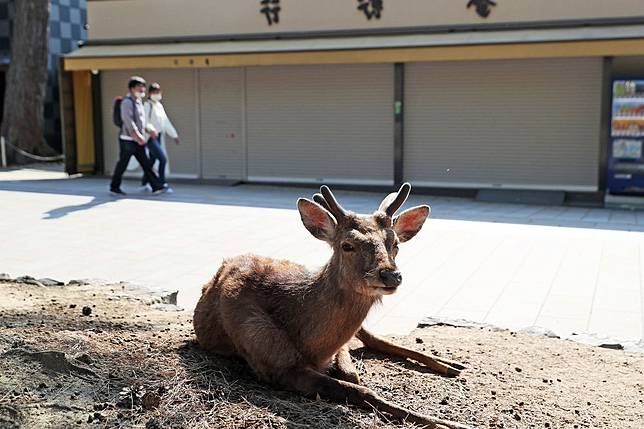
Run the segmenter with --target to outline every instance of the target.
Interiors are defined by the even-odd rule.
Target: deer
[[[358,215],[343,208],[326,185],[312,199],[298,198],[297,206],[303,225],[314,237],[329,244],[333,254],[322,268],[314,272],[297,263],[248,254],[224,260],[214,277],[204,286],[193,316],[194,331],[200,347],[214,354],[243,358],[261,381],[278,388],[311,397],[346,403],[371,411],[375,409],[402,421],[408,421],[427,428],[448,429],[472,429],[469,426],[412,411],[388,401],[372,390],[361,385],[359,375],[352,361],[348,344],[355,336],[367,347],[386,354],[415,361],[444,376],[455,377],[466,367],[460,363],[399,346],[366,330],[362,325],[370,309],[385,296],[394,294],[402,283],[402,276],[395,263],[399,245],[413,238],[421,229],[431,211],[428,205],[419,205],[395,215],[410,195],[411,185],[405,182],[397,192],[389,194],[372,215]]]

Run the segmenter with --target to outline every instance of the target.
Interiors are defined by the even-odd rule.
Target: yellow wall
[[[93,117],[92,94],[91,73],[88,71],[73,71],[73,78],[74,108],[76,137],[77,167],[79,172],[93,172],[95,165],[95,156],[94,133]]]
[[[89,0],[88,5],[89,39],[165,37],[285,32],[296,31],[300,32],[429,26],[474,25],[494,23],[533,22],[563,20],[644,17],[644,0],[497,0],[497,6],[493,8],[488,18],[481,18],[473,8],[466,9],[467,0],[385,0],[381,18],[368,20],[362,11],[357,9],[358,0],[281,0],[280,23],[268,26],[266,17],[260,13],[260,0]]]

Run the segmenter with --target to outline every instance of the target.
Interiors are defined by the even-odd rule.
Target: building
[[[160,7],[155,0],[88,0],[89,40],[84,47],[66,56],[62,65],[70,94],[65,128],[68,170],[110,174],[117,157],[117,130],[111,123],[112,99],[126,92],[126,78],[135,73],[164,86],[165,105],[183,137],[181,147],[168,146],[173,177],[275,183],[326,183],[357,186],[391,186],[407,179],[419,187],[466,192],[495,189],[555,191],[573,200],[602,201],[606,184],[612,79],[617,76],[644,75],[644,3],[640,0],[569,0],[563,3],[526,0],[265,0],[238,2],[219,0],[167,0]]]
[[[44,109],[45,119],[45,138],[51,147],[58,151],[62,150],[60,119],[58,74],[58,59],[60,55],[70,52],[77,47],[79,42],[86,39],[86,31],[84,27],[86,20],[86,0],[51,0],[49,31],[49,48],[47,92]],[[0,0],[0,121],[1,123],[5,84],[5,76],[10,63],[11,28],[14,10],[14,0]]]

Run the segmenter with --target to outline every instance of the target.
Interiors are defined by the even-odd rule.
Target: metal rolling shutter
[[[406,179],[426,186],[495,187],[592,191],[597,189],[600,135],[602,59],[557,59],[447,62],[441,63],[411,63],[406,67],[404,172]]]
[[[252,181],[272,181],[381,184],[390,184],[393,180],[393,120],[392,116],[393,92],[393,65],[358,65],[288,66],[253,67],[247,69],[247,157],[248,179]]]
[[[166,142],[170,166],[170,177],[198,177],[200,164],[198,156],[197,117],[196,70],[142,70],[128,71],[106,71],[101,73],[102,98],[103,102],[103,123],[105,162],[106,173],[112,173],[118,156],[118,129],[112,124],[112,105],[115,96],[127,94],[127,84],[129,77],[136,74],[145,78],[148,83],[159,82],[163,89],[163,104],[168,115],[177,129],[181,140],[181,145],[175,145],[173,140],[168,138]],[[129,172],[128,176],[139,175],[140,169],[133,174]]]
[[[227,68],[223,69],[204,69],[199,71],[201,130],[202,176],[206,178],[235,179],[243,179],[243,164],[245,156],[243,145],[243,83],[244,71],[240,68]]]
[[[116,96],[123,96],[127,91],[127,80],[131,74],[121,71],[105,71],[100,73],[101,83],[102,117],[104,164],[104,169],[106,174],[111,175],[118,159],[119,150],[118,135],[118,128],[112,123],[112,117],[113,101]]]

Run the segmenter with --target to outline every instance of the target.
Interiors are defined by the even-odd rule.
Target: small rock
[[[64,286],[64,282],[49,278],[43,278],[36,280],[39,282],[43,285],[49,287],[60,286]]]
[[[93,359],[86,353],[81,353],[75,357],[76,360],[86,364],[89,365],[93,363]]]
[[[77,305],[75,304],[70,304],[69,307],[71,309],[73,309],[77,307]]]
[[[44,389],[48,387],[44,382],[40,382],[42,383],[39,383],[38,388],[40,389]]]
[[[417,337],[415,340],[417,344],[422,344],[425,342],[422,339],[422,338]]]
[[[448,403],[448,398],[444,398],[440,401],[440,405],[447,405]]]
[[[614,350],[624,350],[624,346],[623,345],[618,343],[612,344],[611,344],[605,343],[607,344],[602,344],[598,346],[601,348],[602,348]]]
[[[5,273],[0,273],[0,280],[11,280],[11,276],[9,274]]]
[[[37,286],[44,287],[44,285],[34,278],[30,276],[23,276],[16,278],[14,281],[18,283],[21,283],[35,285]]]
[[[536,326],[531,326],[520,331],[524,333],[531,335],[540,336],[544,336],[548,338],[553,338],[557,339],[560,338],[559,336],[552,331],[542,327]]]
[[[84,306],[82,309],[82,315],[85,316],[90,316],[92,312],[92,308],[87,306]]]
[[[181,307],[175,304],[159,303],[160,304],[155,304],[151,306],[151,308],[157,310],[165,312],[181,312],[185,310]]]
[[[522,369],[520,367],[516,367],[515,370],[517,372],[522,372]]]

